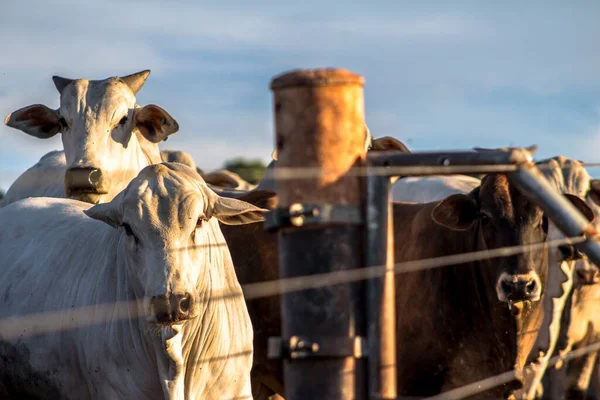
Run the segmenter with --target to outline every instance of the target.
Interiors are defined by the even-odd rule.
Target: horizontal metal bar
[[[323,336],[317,337],[293,336],[288,339],[277,337],[268,337],[268,357],[271,359],[284,358],[288,359],[311,358],[343,358],[347,357],[362,358],[367,357],[367,342],[365,338],[357,336],[353,337],[339,337]]]
[[[433,152],[423,152],[405,153],[398,151],[370,152],[367,157],[369,165],[374,166],[450,166],[460,165],[464,166],[471,165],[511,165],[528,163],[532,162],[531,154],[528,150],[519,148],[514,149],[493,151],[455,151]]]
[[[274,231],[281,228],[290,227],[299,227],[309,225],[320,225],[347,224],[359,225],[363,223],[362,210],[359,206],[351,205],[319,204],[305,204],[295,203],[288,207],[279,207],[272,210],[266,214],[265,218],[264,229],[267,231]]]
[[[597,232],[584,215],[577,210],[566,198],[555,190],[544,176],[535,165],[531,164],[527,166],[524,166],[518,171],[510,175],[511,180],[522,192],[526,196],[544,210],[550,220],[568,237],[583,236],[589,237],[597,234]],[[600,266],[600,242],[594,239],[591,239],[584,242],[574,245],[584,253],[598,266]]]

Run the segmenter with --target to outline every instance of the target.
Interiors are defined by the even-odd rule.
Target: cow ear
[[[230,188],[236,188],[239,186],[239,182],[235,180],[234,176],[221,170],[205,174],[203,177],[206,183],[215,186]]]
[[[569,194],[563,194],[582,214],[587,218],[590,223],[596,218],[594,212],[584,200],[579,197],[575,195]]]
[[[232,198],[218,197],[213,206],[213,212],[212,216],[216,217],[221,223],[228,225],[239,225],[257,222],[264,221],[264,213],[270,210],[259,208],[246,202]]]
[[[117,228],[121,226],[122,222],[122,217],[119,210],[117,199],[121,196],[118,196],[109,203],[104,203],[98,204],[88,209],[83,211],[88,217],[104,222],[112,227]]]
[[[457,231],[464,231],[469,229],[477,218],[478,211],[478,207],[475,199],[468,195],[462,194],[455,194],[444,199],[432,210],[432,219],[438,224]]]
[[[135,125],[142,135],[148,140],[153,143],[159,143],[164,140],[170,135],[178,131],[179,130],[179,126],[176,120],[162,108],[156,105],[148,105],[141,108],[136,108],[134,112]]]
[[[590,189],[587,195],[588,196],[590,197],[595,204],[600,205],[600,180],[596,179],[591,179],[590,182]]]
[[[371,151],[388,151],[395,150],[400,151],[406,153],[410,153],[410,151],[402,142],[395,138],[386,136],[381,138],[373,139],[372,144]]]
[[[61,128],[59,120],[58,112],[40,104],[35,104],[20,109],[10,114],[5,118],[4,123],[8,126],[22,131],[32,136],[42,139],[50,138],[60,132]]]

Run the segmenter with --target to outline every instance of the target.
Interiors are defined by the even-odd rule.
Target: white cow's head
[[[537,164],[552,186],[560,193],[570,193],[583,199],[590,209],[585,215],[595,229],[600,229],[600,182],[592,178],[581,162],[561,156],[557,156],[552,158],[540,161]],[[574,273],[574,283],[579,284],[600,283],[600,275],[597,268],[582,252],[572,245],[565,245],[557,248],[549,249],[550,261],[561,265],[563,269]],[[562,239],[566,236],[553,224],[550,224],[548,236],[549,241]]]
[[[157,144],[179,129],[177,122],[163,109],[155,105],[137,106],[135,97],[151,72],[147,70],[119,78],[113,77],[102,80],[70,79],[54,76],[53,80],[60,95],[60,107],[56,111],[40,104],[27,106],[14,112],[6,117],[5,124],[38,138],[45,139],[61,133],[67,164],[64,184],[67,197],[93,203],[109,201],[127,185],[143,167],[161,161]]]
[[[149,322],[168,325],[175,324],[195,317],[210,298],[211,293],[238,285],[228,249],[218,223],[234,225],[262,221],[265,210],[239,200],[220,197],[207,187],[200,176],[192,169],[180,163],[161,163],[144,168],[128,187],[110,202],[94,206],[85,212],[89,217],[100,220],[119,230],[121,234],[121,244],[137,296],[144,298],[144,307]]]

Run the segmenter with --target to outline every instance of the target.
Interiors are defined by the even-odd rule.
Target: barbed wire
[[[226,301],[243,297],[247,300],[254,300],[303,290],[316,289],[335,285],[352,283],[382,277],[389,272],[397,274],[463,264],[488,259],[511,256],[541,249],[582,243],[594,237],[577,236],[536,243],[484,250],[397,263],[390,267],[383,265],[366,267],[267,281],[241,285],[242,292],[215,292],[208,301]],[[73,307],[67,309],[48,311],[21,316],[13,316],[0,319],[0,337],[11,339],[84,327],[101,323],[105,321],[140,318],[145,315],[143,304],[144,298],[121,301],[112,303]],[[207,245],[189,247],[203,247]]]

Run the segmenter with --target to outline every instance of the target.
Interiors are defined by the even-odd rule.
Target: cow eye
[[[566,246],[559,246],[559,250],[561,254],[563,262],[564,261],[571,261],[578,260],[582,258],[582,254],[573,246],[569,245],[564,245]]]
[[[119,121],[119,125],[124,126],[128,119],[127,116],[125,116]]]
[[[67,128],[68,130],[68,125],[65,119],[63,118],[65,117],[61,117],[59,120],[59,122],[62,128],[66,130]]]
[[[484,212],[481,212],[477,215],[480,220],[482,224],[486,224],[490,222],[489,221],[490,219],[488,214]]]
[[[123,223],[122,225],[124,229],[127,236],[133,237],[135,239],[136,245],[139,241],[138,239],[135,235],[131,227],[128,223]]]

